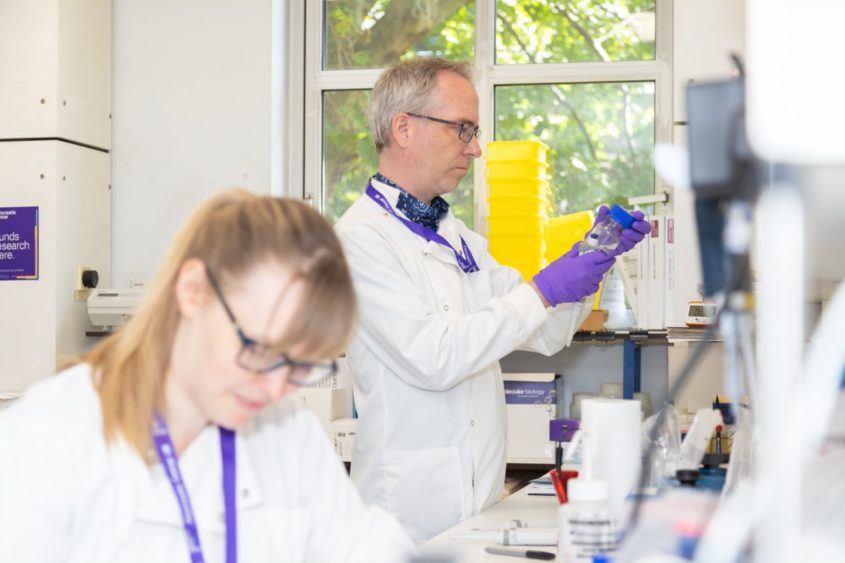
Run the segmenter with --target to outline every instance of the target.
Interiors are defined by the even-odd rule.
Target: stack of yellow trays
[[[546,161],[547,145],[537,141],[494,141],[487,144],[487,171],[489,213],[488,218],[488,237],[491,253],[500,263],[514,267],[522,273],[525,279],[530,279],[545,263],[545,227],[551,207],[550,203],[549,166]]]

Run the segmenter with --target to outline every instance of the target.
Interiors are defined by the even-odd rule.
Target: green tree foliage
[[[564,213],[593,208],[602,202],[623,201],[627,196],[653,192],[654,178],[651,163],[654,135],[654,83],[551,84],[500,86],[495,91],[496,139],[538,139],[550,146],[553,191],[558,212]],[[496,5],[496,64],[605,62],[652,59],[654,55],[654,24],[655,0],[565,1],[543,0],[497,0]],[[338,0],[326,3],[324,69],[382,68],[402,59],[422,55],[436,55],[456,60],[473,59],[475,4],[472,0]],[[376,170],[377,156],[369,139],[366,112],[368,91],[332,91],[324,94],[324,129],[323,180],[327,215],[334,220],[361,194],[369,176]],[[470,174],[451,197],[452,210],[468,224],[473,224],[472,179]]]

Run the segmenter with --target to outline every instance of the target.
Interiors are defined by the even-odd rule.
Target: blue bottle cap
[[[630,228],[635,221],[635,217],[621,206],[618,204],[613,204],[609,212],[610,216],[625,228]]]

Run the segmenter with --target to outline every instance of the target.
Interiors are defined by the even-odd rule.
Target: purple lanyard
[[[189,552],[192,563],[205,563],[196,523],[188,492],[181,475],[173,444],[165,420],[156,412],[154,419],[153,440],[164,469],[178,502],[188,543]],[[230,430],[219,428],[223,477],[223,488],[226,529],[226,563],[237,563],[237,520],[235,506],[236,463],[235,450],[235,434]]]
[[[457,251],[443,236],[432,230],[407,219],[396,213],[383,194],[376,190],[370,181],[366,189],[366,194],[379,205],[399,220],[411,231],[428,241],[434,241],[452,250],[459,266],[466,273],[479,272],[479,268],[468,246],[462,237],[459,237],[462,245],[463,254]]]

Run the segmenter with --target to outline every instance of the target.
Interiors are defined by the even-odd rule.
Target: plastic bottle
[[[594,555],[615,553],[619,545],[619,536],[614,515],[608,504],[608,487],[606,481],[577,478],[569,481],[567,489],[569,502],[561,506],[559,510],[558,561],[564,563],[592,563]]]
[[[613,204],[604,220],[599,223],[595,224],[583,242],[581,243],[579,253],[581,254],[592,251],[599,250],[603,251],[609,255],[616,247],[620,241],[622,229],[631,227],[635,220],[634,216],[618,204]]]

